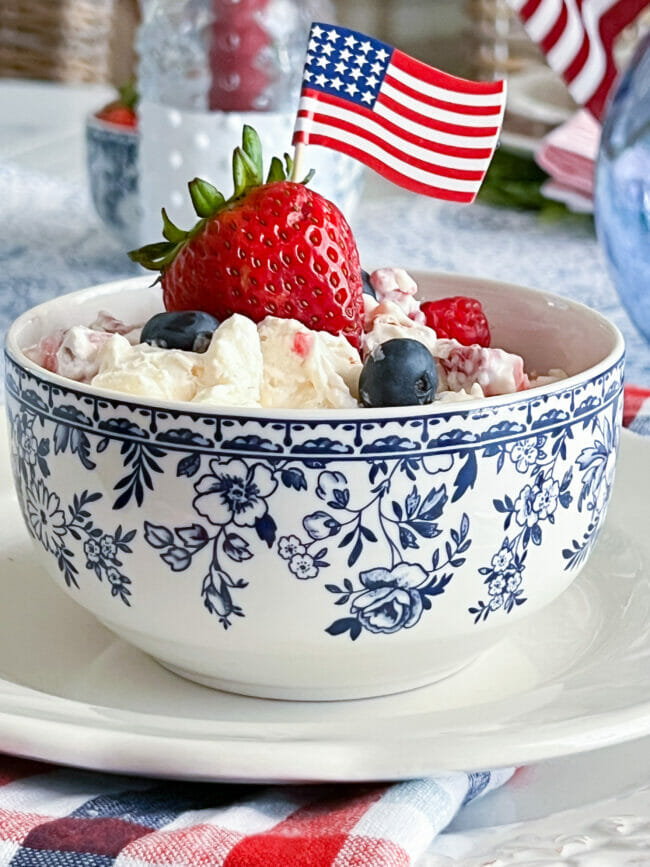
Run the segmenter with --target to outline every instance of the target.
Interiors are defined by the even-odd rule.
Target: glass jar
[[[631,318],[644,337],[650,342],[650,32],[640,42],[610,104],[606,114],[597,161],[594,198],[595,218],[598,237],[607,259],[610,272],[622,302]]]
[[[228,198],[232,192],[232,152],[241,142],[242,127],[246,123],[254,127],[261,137],[266,167],[272,156],[292,151],[291,142],[311,21],[333,19],[331,0],[144,0],[137,44],[140,59],[138,72],[140,145],[139,150],[139,181],[141,212],[140,243],[148,243],[160,236],[160,210],[163,205],[176,224],[187,228],[196,221],[187,190],[187,182],[198,175],[214,184]],[[328,149],[311,147],[308,167],[317,170],[310,186],[338,204],[348,216],[358,200],[363,167],[356,161]]]

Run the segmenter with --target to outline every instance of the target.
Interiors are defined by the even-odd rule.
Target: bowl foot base
[[[392,695],[428,686],[454,675],[472,663],[478,654],[474,654],[442,671],[438,671],[415,681],[407,680],[394,683],[378,683],[365,686],[297,687],[276,686],[236,681],[196,673],[157,658],[158,663],[171,672],[183,678],[213,689],[251,697],[293,701],[333,701],[363,699]]]

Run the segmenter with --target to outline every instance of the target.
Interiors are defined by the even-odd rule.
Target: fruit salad
[[[478,300],[460,296],[421,303],[416,282],[403,268],[387,267],[368,272],[362,269],[351,228],[339,209],[307,185],[289,180],[292,169],[290,157],[274,158],[264,180],[259,137],[247,126],[233,158],[234,193],[228,200],[208,182],[195,178],[188,187],[199,222],[186,232],[175,225],[162,209],[164,240],[131,252],[131,258],[159,274],[164,309],[144,323],[126,323],[103,311],[91,325],[76,324],[47,336],[25,352],[36,364],[72,380],[133,395],[176,401],[188,401],[208,407],[339,408],[421,405],[513,393],[565,377],[560,369],[540,377],[525,373],[523,358],[491,345],[489,324]]]

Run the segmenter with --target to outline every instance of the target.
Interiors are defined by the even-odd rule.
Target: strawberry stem
[[[272,183],[277,181],[281,181],[286,179],[285,171],[281,161],[279,158],[274,156],[272,159],[266,181],[266,183]]]
[[[208,218],[212,216],[222,209],[225,203],[225,198],[213,185],[206,181],[199,178],[196,178],[188,183],[190,195],[195,211],[200,218]]]
[[[178,243],[185,240],[187,233],[176,226],[169,218],[164,208],[162,209],[163,227],[163,235],[169,242]]]

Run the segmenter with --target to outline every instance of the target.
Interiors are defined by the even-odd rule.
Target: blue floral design
[[[120,556],[132,553],[130,545],[136,535],[135,529],[125,533],[120,524],[111,535],[94,525],[89,506],[103,495],[85,490],[73,496],[72,504],[66,508],[57,492],[50,489],[45,480],[51,475],[47,460],[50,453],[50,438],[38,436],[34,428],[38,417],[23,410],[10,417],[12,435],[12,457],[14,464],[17,493],[28,531],[56,561],[67,587],[79,587],[79,570],[77,563],[80,555],[88,571],[93,571],[100,582],[106,580],[110,587],[112,596],[119,597],[125,605],[130,606],[131,579],[121,571],[123,565]],[[93,467],[81,438],[67,437],[66,446],[71,444],[82,462]],[[58,424],[55,428],[55,452],[62,449]],[[83,543],[80,551],[74,552],[70,539]]]
[[[355,597],[350,609],[364,628],[373,633],[391,633],[414,626],[420,619],[424,606],[419,588],[427,583],[429,577],[426,571],[418,564],[402,562],[390,570],[383,568],[374,569],[359,574],[359,581],[366,589]]]
[[[257,463],[249,467],[241,460],[233,459],[222,464],[217,460],[210,461],[210,473],[201,477],[195,485],[197,495],[192,502],[195,510],[212,524],[219,526],[231,523],[241,527],[254,526],[263,521],[268,514],[266,499],[272,494],[278,484],[269,468],[261,463]]]
[[[592,424],[592,431],[597,434],[593,445],[582,450],[577,459],[577,465],[582,474],[581,492],[577,502],[579,511],[586,511],[589,516],[589,522],[581,540],[573,539],[570,547],[563,550],[563,556],[566,561],[565,569],[578,567],[585,559],[595,544],[601,528],[614,481],[615,460],[619,443],[620,431],[614,414],[611,418],[601,417],[594,417]]]
[[[321,509],[305,516],[301,521],[308,538],[292,535],[279,538],[277,548],[279,556],[286,561],[290,572],[297,578],[316,578],[321,570],[330,566],[326,560],[328,548],[321,545],[323,541],[341,535],[336,547],[349,550],[347,561],[349,567],[355,566],[367,544],[381,546],[391,565],[363,571],[358,574],[359,588],[347,577],[342,586],[326,584],[327,591],[338,595],[336,605],[349,605],[349,616],[335,621],[325,630],[332,635],[347,633],[355,641],[363,630],[372,633],[390,633],[415,626],[423,611],[431,606],[431,597],[441,594],[453,576],[453,571],[445,573],[444,568],[456,569],[466,561],[464,555],[470,545],[468,516],[463,514],[459,530],[452,529],[445,549],[448,557],[442,562],[439,548],[434,551],[430,571],[405,559],[406,551],[420,548],[419,540],[431,540],[442,534],[439,524],[448,497],[445,484],[433,485],[423,497],[415,484],[402,501],[390,496],[394,480],[400,477],[415,479],[417,473],[434,477],[438,472],[452,468],[453,457],[431,466],[423,459],[405,459],[394,462],[391,469],[386,461],[372,462],[369,471],[370,483],[377,482],[368,501],[356,509],[351,502],[350,486],[345,473],[326,471],[319,473],[315,494],[338,514],[338,518]]]
[[[526,602],[525,580],[532,556],[563,508],[586,514],[586,532],[563,551],[567,569],[578,566],[594,543],[611,489],[621,386],[621,365],[557,398],[515,403],[499,410],[510,417],[494,422],[495,412],[484,406],[469,415],[460,405],[434,417],[364,420],[361,413],[345,422],[322,420],[294,423],[269,419],[166,411],[125,400],[98,399],[39,379],[10,360],[7,387],[12,424],[12,447],[23,515],[30,531],[56,560],[68,586],[78,585],[79,560],[128,605],[131,585],[121,562],[136,534],[119,526],[112,532],[95,526],[91,505],[102,495],[85,490],[64,496],[52,481],[49,464],[53,455],[69,454],[86,470],[105,472],[104,451],[113,450],[107,465],[117,462],[118,472],[105,478],[117,493],[111,510],[139,510],[164,473],[175,475],[187,488],[189,517],[176,527],[156,522],[155,498],[146,501],[153,519],[143,521],[143,539],[173,574],[199,571],[202,605],[226,630],[245,613],[240,601],[249,581],[249,561],[272,549],[285,575],[309,584],[335,571],[335,582],[322,585],[343,616],[322,625],[329,635],[374,636],[413,628],[467,562],[472,541],[469,516],[460,508],[489,464],[505,486],[492,505],[504,522],[497,549],[482,563],[472,564],[484,582],[484,597],[467,610],[478,624],[499,610],[507,614]],[[279,491],[292,491],[291,506],[278,511],[275,501]]]
[[[568,509],[573,499],[570,489],[573,473],[571,466],[559,480],[555,475],[558,462],[566,457],[566,440],[574,437],[569,427],[561,427],[550,433],[551,444],[550,455],[547,450],[547,437],[540,435],[516,441],[510,444],[498,444],[485,450],[486,456],[497,456],[497,474],[501,472],[506,456],[518,472],[528,478],[514,499],[506,494],[502,499],[494,498],[493,503],[496,511],[504,515],[504,530],[515,529],[515,534],[503,537],[500,549],[492,558],[489,566],[480,567],[479,572],[484,578],[488,598],[469,608],[475,623],[486,620],[494,611],[502,610],[507,614],[526,602],[523,586],[523,577],[529,545],[541,546],[545,522],[554,523],[557,507]]]

